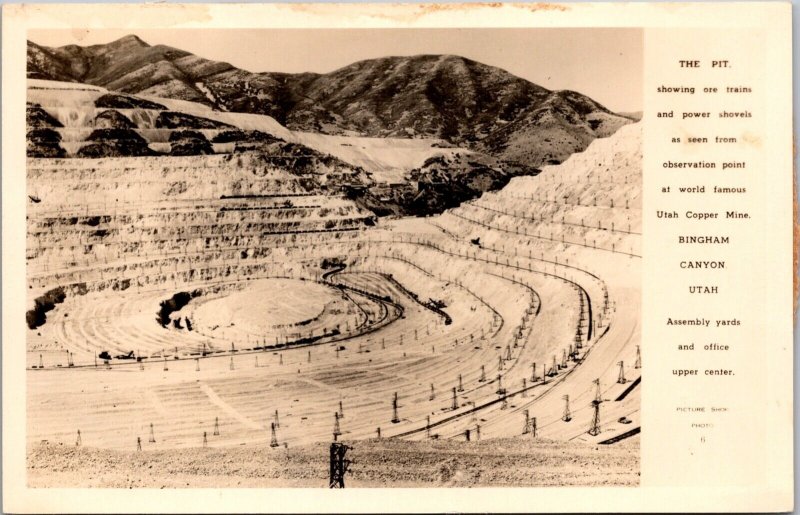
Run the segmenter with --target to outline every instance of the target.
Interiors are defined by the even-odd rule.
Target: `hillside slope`
[[[288,130],[268,115],[216,111],[205,105],[183,100],[114,93],[102,87],[29,78],[27,113],[27,156],[33,158],[112,158],[257,153],[261,161],[285,169],[302,178],[301,183],[310,191],[338,194],[342,189],[360,199],[360,204],[378,214],[433,214],[503,185],[513,176],[535,174],[536,168],[514,165],[490,156],[451,145],[437,139],[377,138],[327,135]],[[432,182],[417,171],[432,162],[445,162],[454,164],[436,173]],[[430,187],[420,194],[418,187],[420,182],[439,184],[439,193]]]
[[[373,59],[357,62],[327,74],[252,73],[221,62],[210,61],[181,50],[161,45],[150,46],[134,35],[104,45],[49,48],[28,42],[28,77],[33,78],[87,83],[122,92],[199,102],[217,110],[269,115],[292,130],[376,137],[439,138],[502,158],[532,166],[560,162],[573,153],[584,149],[594,139],[610,135],[631,119],[613,113],[590,98],[573,91],[551,91],[502,70],[455,55],[424,55]]]

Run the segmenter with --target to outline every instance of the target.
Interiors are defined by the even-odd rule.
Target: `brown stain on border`
[[[418,15],[423,15],[440,12],[465,11],[484,8],[501,8],[504,4],[501,2],[487,2],[479,3],[443,3],[421,4],[418,7]]]
[[[524,4],[513,4],[515,5],[533,12],[541,10],[550,11],[559,11],[564,12],[570,10],[570,6],[562,4],[549,3],[541,2],[536,3]]]
[[[520,3],[502,2],[471,2],[467,3],[455,2],[451,3],[392,4],[366,4],[370,6],[378,6],[387,8],[376,11],[366,10],[357,14],[357,16],[362,16],[385,19],[401,22],[408,22],[417,21],[426,16],[439,13],[466,12],[488,9],[515,8],[532,12],[543,11],[569,11],[571,7],[564,4],[541,2]],[[289,3],[284,5],[294,11],[315,14],[327,13],[325,9],[330,4]],[[395,10],[394,7],[403,7]]]
[[[492,8],[511,7],[524,9],[532,12],[541,11],[568,11],[570,7],[563,4],[541,2],[531,3],[515,3],[493,2],[477,2],[473,3],[451,3],[419,4],[420,15],[424,15],[437,12],[466,11],[484,8]]]

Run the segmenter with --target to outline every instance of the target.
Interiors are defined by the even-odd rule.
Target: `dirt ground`
[[[352,463],[345,477],[345,487],[429,487],[552,486],[639,486],[639,437],[634,437],[618,444],[607,446],[539,439],[531,440],[521,438],[484,440],[475,442],[437,441],[366,440],[346,443],[352,447],[347,456]],[[28,487],[162,488],[203,487],[301,487],[326,488],[328,479],[328,444],[320,443],[294,448],[255,446],[222,449],[194,448],[159,451],[129,452],[49,444],[36,444],[29,449],[27,463]]]

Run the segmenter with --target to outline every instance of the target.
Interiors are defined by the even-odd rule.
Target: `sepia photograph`
[[[640,487],[641,389],[642,193],[643,30],[638,28],[566,28],[40,29],[27,31],[25,341],[26,485],[31,488],[151,488]]]

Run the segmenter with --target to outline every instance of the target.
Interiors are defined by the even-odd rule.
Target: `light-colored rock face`
[[[262,422],[277,409],[281,416],[277,439],[292,446],[329,440],[339,399],[346,415],[340,422],[349,439],[370,438],[380,425],[384,436],[425,439],[427,415],[441,438],[459,438],[480,424],[482,439],[521,435],[524,409],[537,418],[540,437],[595,444],[639,427],[639,389],[630,385],[642,374],[635,364],[640,337],[641,128],[631,124],[535,177],[514,178],[508,186],[436,217],[379,222],[342,196],[308,194],[296,174],[252,156],[207,156],[29,160],[27,263],[30,309],[60,286],[66,296],[44,313],[46,320],[27,334],[29,365],[38,367],[40,357],[46,370],[31,370],[28,377],[29,441],[58,441],[82,428],[85,445],[129,450],[154,422],[158,439],[146,449],[196,447],[217,418],[223,430],[209,445],[269,444],[271,435]],[[604,398],[621,400],[602,404],[599,435],[588,435],[595,379],[599,378]],[[165,302],[180,292],[197,293],[187,304],[169,312],[166,327],[156,320]],[[111,370],[94,370],[95,355],[104,349],[112,355]],[[55,414],[44,402],[56,389],[62,393],[63,409]],[[398,422],[392,423],[391,400],[396,391],[400,399]],[[141,371],[136,362],[115,358],[131,351],[144,359]],[[570,396],[571,421],[563,421],[564,395]],[[67,352],[77,367],[65,369]],[[509,393],[505,407],[497,391]],[[627,382],[619,382],[620,363]]]
[[[269,116],[258,114],[221,112],[194,102],[158,97],[167,93],[153,90],[134,96],[117,95],[103,88],[81,84],[29,79],[28,84],[29,120],[36,121],[45,116],[55,121],[55,125],[48,123],[60,136],[59,145],[66,152],[65,157],[80,156],[80,149],[90,144],[93,131],[99,128],[119,127],[119,123],[110,123],[107,111],[113,110],[117,119],[126,119],[131,123],[128,127],[147,141],[152,151],[169,154],[172,148],[169,143],[172,132],[184,130],[198,130],[211,142],[214,153],[228,154],[234,151],[236,141],[215,142],[233,129],[240,131],[256,131],[284,141],[301,145],[323,154],[333,156],[352,166],[369,171],[377,182],[400,182],[407,172],[422,165],[428,158],[470,152],[460,148],[446,148],[441,140],[433,139],[376,138],[351,136],[334,136],[317,133],[290,131]],[[239,140],[245,141],[249,139],[244,135]],[[139,103],[141,107],[129,105]]]
[[[138,266],[153,268],[155,264],[130,265],[127,260],[147,257],[158,263],[188,259],[185,254],[213,248],[227,249],[231,256],[249,248],[257,248],[266,234],[289,235],[305,231],[322,232],[350,231],[363,226],[374,217],[341,197],[309,194],[294,175],[249,156],[211,156],[43,160],[28,160],[28,193],[39,201],[29,205],[29,276],[34,283],[46,288],[48,279],[38,283],[36,277],[52,275],[51,269],[60,270],[77,282],[97,281],[102,286],[114,276],[110,271],[102,278],[92,271],[98,261],[118,270],[128,270],[126,277],[135,278]]]
[[[422,56],[365,61],[323,76],[256,75],[131,37],[89,50],[76,47],[58,49],[59,60],[37,45],[29,46],[28,143],[32,157],[27,162],[26,317],[28,444],[45,440],[71,447],[79,429],[85,446],[132,451],[137,442],[169,460],[188,447],[300,446],[330,442],[335,420],[342,440],[364,440],[380,434],[393,440],[501,440],[485,454],[495,455],[506,446],[530,458],[529,438],[546,438],[549,445],[535,446],[537,479],[542,462],[558,470],[560,485],[637,481],[630,465],[618,466],[621,453],[596,451],[615,438],[635,448],[640,420],[641,128],[574,91],[550,92],[494,68],[453,56]],[[412,201],[459,175],[485,192],[487,177],[470,173],[482,167],[503,175],[511,166],[497,156],[545,166],[538,176],[515,177],[508,185],[436,216],[380,220],[354,202],[353,191],[371,184],[419,179],[417,186],[402,193]],[[460,484],[461,472],[439,467],[440,451],[421,446],[398,473],[412,475],[436,461],[443,483]],[[516,481],[504,460],[479,472],[491,482]],[[34,469],[43,470],[41,456],[54,456],[40,445],[31,455]],[[50,75],[107,86],[36,80]],[[304,90],[306,100],[286,98]]]

